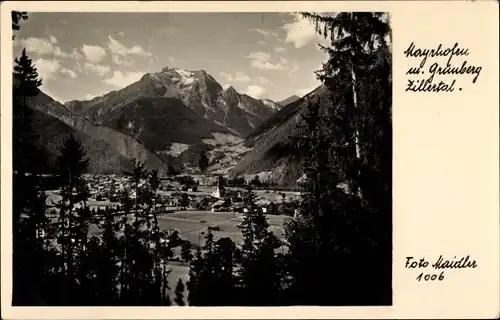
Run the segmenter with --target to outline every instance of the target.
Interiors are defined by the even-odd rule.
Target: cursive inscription
[[[404,52],[406,58],[411,59],[418,59],[418,64],[409,68],[406,73],[408,80],[406,92],[432,92],[436,93],[443,92],[454,92],[457,87],[460,92],[463,86],[456,83],[459,78],[469,77],[472,83],[475,84],[481,74],[482,66],[471,64],[467,59],[469,56],[469,49],[460,47],[458,42],[451,46],[447,46],[440,44],[435,48],[418,48],[413,41]]]
[[[451,259],[447,259],[441,255],[433,262],[428,261],[424,258],[417,259],[414,257],[406,257],[405,268],[410,269],[425,269],[429,267],[435,270],[437,272],[422,272],[417,275],[416,280],[419,281],[442,281],[445,279],[445,275],[444,271],[452,269],[474,269],[478,266],[475,260],[471,259],[470,255],[459,257],[455,256]]]

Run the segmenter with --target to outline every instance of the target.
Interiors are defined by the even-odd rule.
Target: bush
[[[191,175],[186,175],[184,176],[180,176],[176,178],[177,182],[182,185],[185,186],[190,187],[198,184],[196,182]]]

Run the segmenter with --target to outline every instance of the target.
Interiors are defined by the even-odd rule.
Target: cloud
[[[55,57],[62,57],[66,58],[69,57],[69,54],[62,51],[57,45],[56,47],[57,39],[51,35],[48,40],[39,38],[31,37],[19,40],[18,42],[21,46],[26,48],[27,52],[36,54],[39,56],[49,55]]]
[[[246,58],[254,60],[267,61],[269,60],[271,56],[270,55],[269,53],[261,52],[253,52],[249,53],[245,58]]]
[[[252,80],[250,78],[246,73],[242,72],[236,72],[235,78],[233,78],[237,81],[244,82],[248,82]]]
[[[77,76],[77,75],[73,70],[66,68],[62,68],[61,71],[61,73],[65,74],[72,78],[76,78]]]
[[[106,53],[105,49],[99,46],[87,45],[84,44],[81,50],[87,59],[89,61],[95,63],[102,61],[106,54]]]
[[[274,36],[278,36],[278,33],[273,31],[268,31],[263,29],[255,28],[251,28],[253,29],[249,29],[249,31],[254,32],[256,32],[264,36],[265,37]]]
[[[58,74],[62,74],[67,76],[71,78],[76,78],[77,74],[72,70],[62,66],[58,60],[54,59],[48,59],[40,58],[33,62],[35,66],[39,75],[43,81],[47,81],[56,78]]]
[[[267,78],[263,77],[259,77],[259,80],[261,84],[265,85],[269,83],[269,80]]]
[[[112,77],[107,78],[103,80],[104,83],[112,85],[119,88],[123,88],[137,81],[142,77],[144,73],[140,72],[128,72],[114,71]]]
[[[228,84],[224,84],[223,86],[222,84],[222,88],[225,90],[226,90],[232,85]]]
[[[110,67],[105,65],[89,63],[90,62],[85,62],[85,63],[83,66],[83,70],[86,70],[84,71],[95,73],[101,76],[103,76],[111,71]]]
[[[284,24],[281,28],[286,31],[286,36],[283,42],[293,44],[296,48],[300,48],[305,46],[314,41],[319,41],[323,38],[315,31],[315,26],[306,19],[301,17],[298,15],[294,15],[294,21],[289,23]]]
[[[143,48],[137,45],[134,45],[133,47],[129,49],[128,53],[142,56],[147,57],[153,55],[149,52],[146,52]]]
[[[293,61],[295,62],[292,62],[290,67],[289,70],[289,74],[292,74],[298,71],[300,67],[298,63],[299,62]]]
[[[257,44],[261,45],[265,45],[269,44],[265,41],[261,40],[257,42]]]
[[[267,93],[266,92],[266,89],[262,87],[255,85],[251,85],[247,87],[247,89],[243,92],[246,94],[252,97],[257,98],[261,98],[263,94]]]
[[[220,72],[220,75],[223,77],[228,81],[232,81],[232,75],[229,74],[224,72]]]
[[[77,49],[73,49],[72,54],[71,52],[70,57],[76,60],[80,60],[84,58],[84,55],[80,52],[81,51]]]
[[[48,59],[38,58],[34,63],[35,66],[40,77],[45,81],[55,78],[56,75],[59,70],[62,69],[62,65],[57,60],[53,59]]]
[[[234,76],[230,74],[223,72],[218,73],[227,81],[249,82],[252,79],[244,72],[236,72]]]
[[[285,52],[286,50],[286,48],[282,47],[277,47],[273,49],[276,51],[274,52]]]
[[[142,56],[143,57],[148,57],[152,55],[151,53],[146,51],[141,47],[137,45],[131,46],[133,47],[128,48],[115,39],[110,35],[108,37],[108,48],[112,55],[112,59],[114,63],[119,65],[124,64],[130,64],[126,57],[130,55]]]
[[[124,33],[122,32],[118,32],[117,35],[120,36],[124,36]]]
[[[277,70],[288,71],[290,75],[296,72],[299,68],[299,64],[296,62],[291,62],[287,59],[282,57],[278,58],[279,62],[275,63],[271,62],[271,54],[264,52],[252,52],[244,58],[251,60],[251,66],[257,69]]]
[[[283,65],[279,63],[275,64],[274,64],[269,61],[271,57],[269,53],[261,52],[252,52],[244,58],[249,59],[252,67],[257,69],[278,70],[282,70],[284,69]]]

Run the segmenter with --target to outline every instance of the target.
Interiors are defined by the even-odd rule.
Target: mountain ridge
[[[157,72],[145,73],[139,80],[121,89],[111,91],[101,96],[86,101],[74,100],[65,103],[69,110],[79,114],[95,123],[100,124],[108,112],[113,112],[134,101],[146,97],[166,97],[175,98],[181,101],[188,107],[199,115],[228,128],[242,136],[249,134],[258,125],[280,109],[280,105],[268,99],[264,100],[256,99],[246,94],[238,93],[232,86],[224,90],[217,80],[204,70],[187,70],[168,66]]]

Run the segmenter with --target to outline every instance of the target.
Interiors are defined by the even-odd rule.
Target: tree
[[[242,222],[239,226],[243,237],[239,262],[239,284],[242,289],[241,303],[252,306],[263,306],[278,305],[280,301],[281,287],[280,273],[278,269],[278,263],[275,251],[280,245],[276,236],[268,230],[269,224],[263,212],[256,207],[255,202],[255,195],[249,186],[245,199],[245,205],[247,209]]]
[[[304,119],[305,124],[301,141],[304,154],[304,171],[306,180],[303,186],[300,213],[296,219],[289,220],[285,226],[290,255],[288,266],[293,279],[289,295],[298,304],[332,305],[377,304],[390,302],[390,265],[391,245],[386,234],[390,234],[391,220],[389,183],[391,160],[387,155],[392,153],[389,145],[391,101],[389,97],[390,67],[386,60],[385,34],[389,30],[380,13],[342,13],[333,17],[304,13],[303,16],[314,22],[320,32],[331,39],[331,47],[322,47],[330,56],[317,75],[327,89],[328,95],[323,104],[311,103]],[[361,270],[362,261],[368,257],[383,261],[383,267],[367,272]],[[338,288],[327,296],[320,293],[333,287]],[[347,192],[338,187],[343,183],[348,184]]]
[[[181,254],[181,259],[187,263],[188,263],[193,259],[193,255],[191,251],[191,243],[188,241],[184,241],[182,245]]]
[[[205,151],[202,151],[200,155],[198,164],[199,164],[200,171],[204,174],[206,170],[207,169],[209,164],[209,160],[207,156]]]
[[[252,180],[251,179],[250,185],[257,187],[260,187],[261,186],[261,182],[258,176],[256,174]]]
[[[142,188],[140,188],[141,181],[146,177],[145,163],[135,160],[134,159],[132,171],[125,171],[124,174],[131,178],[134,189],[135,194],[134,201],[134,217],[135,219],[134,224],[134,228],[138,231],[143,221],[141,216],[139,212],[139,206],[141,203],[141,199],[140,197],[142,193]]]
[[[153,217],[153,230],[152,234],[155,245],[154,250],[154,269],[155,285],[157,290],[161,290],[161,279],[160,256],[161,250],[160,235],[160,231],[157,213],[156,208],[156,201],[157,191],[160,184],[160,180],[158,174],[158,170],[152,170],[149,177],[149,185],[152,191],[153,196],[151,200],[151,205]]]
[[[31,127],[32,123],[33,112],[27,103],[28,99],[39,94],[39,88],[42,84],[42,80],[40,80],[36,68],[33,64],[32,60],[27,56],[25,48],[23,50],[21,56],[15,59],[13,86],[13,148],[14,146],[13,159],[14,171],[18,172],[22,175],[27,172],[31,172],[42,167],[38,164],[45,162],[40,153],[36,148],[34,144],[37,138],[34,134]],[[37,159],[36,163],[32,159]]]
[[[14,31],[18,31],[20,28],[20,22],[24,20],[27,20],[28,18],[27,12],[13,11],[11,11],[12,25],[12,30]],[[12,37],[12,40],[16,39],[15,38],[14,34]]]
[[[84,283],[85,271],[85,266],[88,236],[88,224],[90,216],[90,212],[86,204],[89,194],[85,182],[82,175],[87,169],[89,162],[85,157],[85,153],[81,144],[74,136],[70,134],[61,147],[61,155],[56,159],[57,167],[58,181],[61,192],[61,200],[57,206],[59,210],[59,222],[60,229],[58,233],[58,241],[61,245],[62,269],[61,279],[62,283],[61,298],[66,300],[71,298],[70,292],[76,290],[76,280],[78,279],[80,284]],[[71,303],[70,299],[66,302]]]
[[[37,137],[32,130],[33,112],[27,103],[30,98],[37,96],[42,82],[32,61],[23,49],[20,57],[16,58],[13,73],[13,151],[13,198],[12,207],[13,263],[13,305],[33,305],[45,303],[51,299],[46,290],[50,282],[49,277],[49,271],[54,264],[55,259],[54,250],[49,250],[50,242],[46,236],[50,231],[49,219],[47,219],[45,206],[46,196],[43,191],[39,175],[47,162],[44,153],[36,144]],[[27,19],[27,12],[11,11],[13,33],[20,29],[20,21]]]
[[[179,279],[176,286],[175,291],[175,298],[174,300],[178,306],[185,306],[184,295],[184,293],[185,287],[183,282],[182,279]]]
[[[181,196],[180,203],[181,206],[185,207],[189,205],[189,195],[187,193],[183,193]]]

